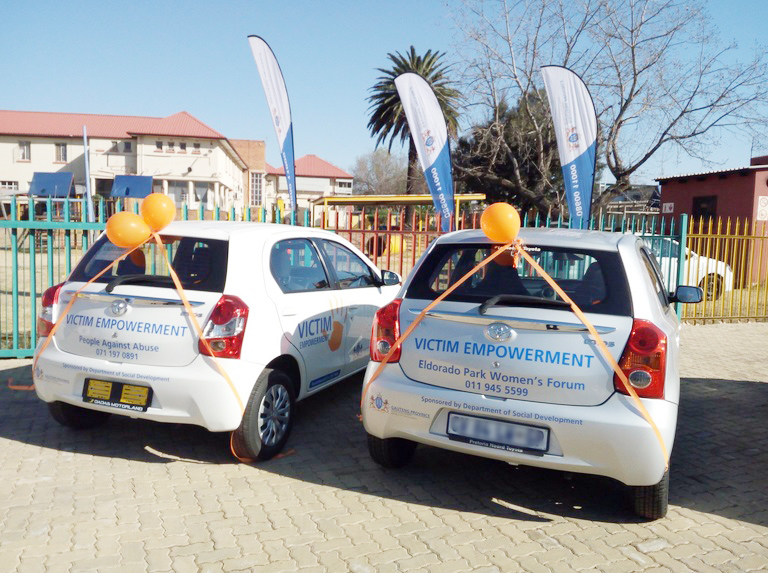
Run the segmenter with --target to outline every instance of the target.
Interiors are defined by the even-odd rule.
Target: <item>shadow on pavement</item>
[[[744,521],[764,526],[768,525],[768,431],[768,383],[705,379],[683,379],[677,437],[672,460],[671,502],[689,509]]]
[[[362,376],[356,376],[300,403],[299,415],[287,448],[290,454],[253,467],[261,472],[431,507],[534,522],[549,521],[547,514],[602,522],[636,522],[622,485],[609,479],[522,467],[427,447],[419,447],[410,466],[397,470],[382,469],[368,457],[365,433],[357,417]],[[768,469],[765,445],[768,431],[764,416],[768,410],[768,384],[711,380],[683,379],[681,412],[672,461],[670,505],[742,520],[767,526],[768,493],[763,485]],[[186,462],[212,464],[237,463],[230,454],[228,434],[215,434],[198,427],[138,421],[115,415],[105,427],[80,433],[60,426],[49,416],[45,405],[31,392],[8,390],[4,378],[29,379],[29,367],[3,371],[0,392],[0,438],[70,452],[151,463]]]

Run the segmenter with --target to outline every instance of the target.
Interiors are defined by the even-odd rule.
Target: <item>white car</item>
[[[43,342],[75,292],[127,250],[116,247],[103,235],[87,252],[66,281],[44,292],[33,375],[37,395],[48,404],[52,415],[59,423],[79,429],[102,424],[112,413],[156,421],[200,425],[212,431],[234,431],[233,440],[238,455],[265,460],[282,450],[293,424],[295,403],[366,367],[373,312],[394,298],[402,279],[395,273],[379,270],[351,243],[328,231],[272,224],[192,221],[172,223],[160,234],[209,347],[202,342],[171,280],[166,261],[157,246],[147,244],[82,290],[46,348]]]
[[[395,300],[376,313],[371,344],[371,360],[364,379],[363,416],[371,458],[385,467],[401,467],[410,460],[417,443],[518,464],[611,477],[633,488],[636,513],[649,518],[662,517],[667,509],[669,476],[659,440],[597,348],[595,340],[562,299],[521,257],[517,263],[506,252],[475,274],[427,314],[371,383],[372,377],[396,339],[433,300],[497,248],[479,231],[465,230],[438,237],[414,269]],[[519,236],[528,252],[583,310],[631,382],[661,433],[666,448],[671,452],[675,434],[680,393],[678,366],[679,325],[673,302],[697,302],[703,295],[697,287],[683,286],[672,296],[665,290],[656,260],[645,242],[636,235],[562,229],[522,229]]]
[[[734,279],[731,267],[722,261],[699,254],[686,247],[683,265],[683,277],[682,284],[700,286],[703,290],[707,300],[715,300],[728,291],[732,291]],[[656,256],[667,286],[671,291],[677,286],[678,276],[678,265],[680,250],[680,242],[668,237],[645,237]]]

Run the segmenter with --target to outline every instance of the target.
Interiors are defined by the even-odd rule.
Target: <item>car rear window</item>
[[[163,242],[177,274],[184,289],[214,292],[223,292],[226,279],[228,248],[228,241],[203,238],[162,236]],[[126,284],[154,285],[173,288],[167,262],[163,254],[154,243],[148,242],[118,263],[94,282],[110,283],[118,279]],[[130,250],[115,246],[106,236],[102,236],[86,253],[72,273],[69,280],[86,282],[93,279],[96,275],[113,261]]]
[[[526,246],[526,252],[545,270],[576,304],[586,312],[631,316],[631,302],[625,273],[618,252],[583,250],[575,248]],[[509,297],[503,304],[509,305],[544,306],[562,303],[562,300],[534,268],[521,257],[516,262],[510,253],[504,253],[478,271],[448,296],[447,300],[469,302],[481,304],[492,297],[518,294],[520,297]],[[436,247],[419,267],[408,288],[406,297],[432,300],[441,294],[499,247],[485,244],[443,244]]]

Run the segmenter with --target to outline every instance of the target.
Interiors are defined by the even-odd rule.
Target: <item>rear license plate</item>
[[[545,428],[473,416],[469,416],[452,412],[448,415],[447,434],[450,439],[481,446],[509,451],[543,453],[548,449],[549,431]]]
[[[145,412],[151,403],[152,389],[148,387],[94,379],[86,379],[83,391],[83,398],[84,402],[113,407],[128,410]]]

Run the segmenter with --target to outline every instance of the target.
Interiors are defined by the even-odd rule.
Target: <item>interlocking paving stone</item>
[[[213,434],[199,428],[158,424],[117,417],[96,431],[74,432],[57,425],[33,393],[8,390],[5,379],[29,383],[31,360],[1,360],[0,370],[0,573],[75,572],[351,571],[357,573],[396,571],[456,572],[461,571],[603,571],[613,573],[640,571],[754,571],[768,569],[768,448],[768,355],[754,350],[768,344],[768,322],[732,325],[684,326],[680,419],[671,465],[670,511],[666,519],[648,523],[633,517],[621,485],[606,479],[521,467],[420,447],[411,465],[398,471],[379,468],[368,457],[364,433],[357,417],[361,377],[343,382],[302,404],[286,456],[263,464],[240,464],[230,457],[227,434]]]

